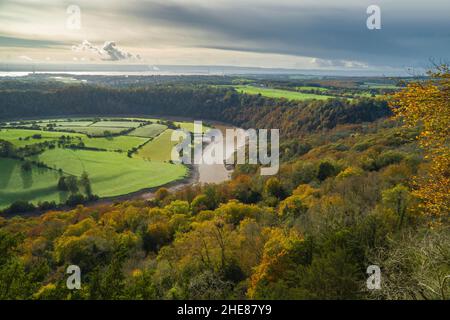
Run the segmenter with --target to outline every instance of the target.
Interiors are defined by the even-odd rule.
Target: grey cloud
[[[135,59],[139,60],[140,56],[139,55],[135,55],[120,49],[116,46],[115,42],[109,41],[107,42],[105,42],[105,43],[101,50],[107,53],[111,60],[122,60]]]
[[[374,0],[271,0],[145,0],[78,0],[82,10],[83,28],[90,28],[86,33],[93,39],[114,38],[118,43],[139,48],[176,47],[211,48],[250,52],[284,54],[315,58],[314,63],[320,65],[364,67],[364,65],[401,67],[406,66],[418,66],[422,63],[427,64],[429,57],[448,61],[450,53],[450,0],[398,0],[394,1],[380,0],[375,1],[381,8],[382,30],[371,31],[366,28],[366,10],[369,5],[374,4]],[[36,1],[16,0],[0,0],[6,10],[0,10],[0,20],[5,25],[13,18],[40,22],[41,16],[65,13],[64,9],[71,1],[45,0]],[[101,59],[112,60],[133,59],[133,55],[112,43],[85,49],[98,55]],[[11,38],[19,33],[2,33],[0,27],[0,34],[11,37],[0,37],[0,46],[44,47],[61,45],[62,43]]]
[[[406,65],[424,61],[431,57],[444,58],[448,57],[450,50],[450,20],[446,11],[450,6],[439,0],[429,0],[427,5],[415,4],[410,1],[402,0],[381,5],[382,13],[382,29],[374,31],[366,29],[366,10],[371,1],[362,0],[347,6],[337,4],[310,6],[292,3],[285,5],[278,3],[259,5],[252,2],[240,2],[230,6],[183,4],[169,1],[147,3],[143,6],[138,5],[129,9],[129,14],[147,21],[183,31],[196,32],[200,36],[190,45],[202,47],[212,47],[233,50],[237,48],[246,51],[276,53],[314,57],[325,60],[341,61],[358,61],[377,65]],[[431,12],[420,13],[425,9],[433,8],[433,1],[437,4]]]

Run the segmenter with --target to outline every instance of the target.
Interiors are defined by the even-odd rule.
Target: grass
[[[138,191],[142,189],[160,186],[185,177],[188,170],[185,166],[170,163],[172,147],[178,143],[171,141],[172,130],[165,125],[155,123],[136,128],[144,121],[149,119],[136,119],[139,121],[104,121],[94,123],[93,119],[87,118],[71,121],[67,119],[53,120],[38,120],[43,127],[50,122],[57,124],[56,130],[69,130],[77,132],[34,130],[7,128],[0,129],[0,138],[12,142],[17,148],[46,141],[58,140],[62,135],[76,137],[72,143],[76,143],[81,139],[86,147],[103,149],[108,151],[76,150],[62,148],[48,149],[40,154],[29,158],[43,163],[51,169],[37,167],[33,165],[31,171],[23,171],[21,167],[22,161],[0,157],[0,209],[8,206],[14,201],[23,200],[35,203],[46,201],[54,201],[60,204],[67,199],[68,193],[57,190],[57,185],[60,175],[59,168],[67,175],[74,175],[79,176],[85,171],[89,174],[92,186],[93,192],[101,197],[118,196]],[[120,133],[128,128],[135,128],[130,134],[111,137],[88,137],[85,133],[92,135],[103,135],[105,130],[114,133]],[[193,131],[193,123],[185,122],[175,122],[185,129]],[[126,151],[144,145],[132,158],[128,157]],[[38,134],[43,138],[37,139],[31,137]],[[124,152],[111,152],[119,150]]]
[[[90,121],[58,121],[56,122],[52,122],[52,124],[54,124],[58,127],[62,126],[63,127],[85,127],[90,125],[94,122]],[[46,124],[39,124],[41,125],[45,125],[45,126],[49,123],[44,123]]]
[[[137,128],[128,134],[129,136],[142,137],[151,138],[155,137],[167,129],[167,126],[161,124],[157,124],[156,123],[152,124]]]
[[[22,162],[19,160],[4,158],[0,158],[0,209],[4,208],[18,200],[30,201],[36,204],[39,201],[54,201],[58,203],[66,200],[67,196],[67,192],[61,192],[57,190],[57,186],[59,175],[56,171],[32,166],[31,172],[26,172],[21,169]]]
[[[128,128],[124,128],[100,127],[93,127],[87,126],[89,127],[57,127],[57,130],[75,132],[89,135],[94,136],[104,136],[105,131],[107,131],[113,134],[118,134],[127,129]]]
[[[194,132],[194,123],[193,121],[191,122],[175,122],[175,125],[179,125],[181,129],[184,129],[190,132]],[[210,128],[205,125],[205,123],[203,123],[202,126],[202,132],[205,133],[210,129]]]
[[[152,161],[152,162],[137,158],[129,158],[125,154],[113,152],[102,152],[81,150],[58,149],[49,150],[40,155],[33,158],[35,160],[41,161],[54,168],[61,169],[67,174],[79,176],[85,171],[89,174],[93,192],[101,197],[117,196],[137,191],[143,189],[162,185],[175,180],[182,178],[186,175],[187,170],[184,166],[167,163]]]
[[[307,100],[311,99],[324,100],[331,98],[333,98],[332,96],[312,94],[285,90],[276,89],[268,88],[263,88],[251,86],[233,86],[236,90],[244,93],[249,94],[255,95],[260,94],[267,97],[274,98],[284,98],[290,100]]]
[[[83,135],[79,134],[46,131],[40,130],[16,129],[0,129],[0,139],[8,141],[12,143],[17,147],[22,147],[28,145],[30,145],[47,141],[56,140],[63,135],[67,136],[67,135],[79,137],[83,137]],[[37,134],[41,135],[42,138],[37,139],[32,138],[32,136]],[[28,140],[24,140],[28,137]]]
[[[142,122],[132,121],[100,121],[91,125],[91,127],[95,127],[116,128],[135,128],[142,124],[140,123]]]
[[[401,88],[393,84],[374,83],[367,82],[365,82],[363,86],[362,84],[360,87],[370,89],[398,89]]]
[[[308,86],[301,86],[296,88],[298,90],[314,90],[318,91],[316,90],[323,92],[329,91],[329,89],[327,88],[322,87]]]
[[[369,98],[374,96],[377,97],[382,96],[378,94],[374,95],[370,92],[368,91],[363,91],[358,93],[357,93],[353,96],[358,97],[364,97]]]
[[[126,151],[132,149],[133,147],[137,147],[143,144],[148,141],[148,138],[137,137],[131,136],[115,136],[117,137],[103,138],[88,138],[86,137],[82,139],[86,147],[91,147],[100,149],[113,150],[111,151],[117,150]]]
[[[171,142],[171,136],[173,131],[172,129],[168,129],[154,139],[146,144],[138,151],[137,156],[141,158],[146,159],[153,161],[169,161],[171,158],[171,152],[173,147],[179,143],[177,142]]]

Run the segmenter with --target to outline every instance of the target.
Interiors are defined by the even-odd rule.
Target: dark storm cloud
[[[382,29],[374,31],[366,29],[366,8],[373,2],[363,0],[344,5],[337,4],[309,6],[302,6],[301,2],[277,3],[260,5],[256,2],[232,2],[228,5],[207,5],[180,3],[167,1],[135,6],[129,11],[130,15],[141,18],[151,23],[177,28],[199,34],[192,45],[202,47],[269,53],[278,53],[338,60],[353,60],[382,65],[405,66],[425,62],[430,58],[445,59],[449,57],[450,49],[450,2],[431,0],[425,4],[402,0],[388,3],[381,1],[382,19]]]

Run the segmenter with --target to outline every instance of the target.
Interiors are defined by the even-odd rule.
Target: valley
[[[10,143],[17,153],[6,158],[0,158],[1,175],[0,194],[0,209],[8,206],[17,201],[26,201],[35,204],[46,202],[65,203],[71,192],[64,190],[58,190],[58,182],[61,177],[68,176],[80,177],[84,172],[88,174],[93,193],[101,198],[119,196],[185,179],[189,174],[189,169],[183,165],[171,163],[171,149],[176,143],[170,141],[172,130],[165,124],[189,128],[190,123],[180,122],[176,125],[165,120],[129,119],[116,120],[112,118],[106,119],[81,119],[37,120],[7,123],[0,129],[0,140]]]

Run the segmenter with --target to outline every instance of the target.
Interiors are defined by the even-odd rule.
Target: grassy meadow
[[[54,144],[52,148],[48,147],[38,154],[26,156],[24,160],[10,158],[0,158],[0,209],[8,206],[15,201],[23,200],[35,203],[47,201],[64,202],[68,196],[68,192],[59,191],[57,187],[60,175],[80,177],[84,171],[88,173],[93,193],[101,197],[117,196],[134,192],[139,190],[163,185],[186,176],[189,170],[182,165],[169,163],[172,147],[177,143],[170,141],[173,130],[162,124],[156,123],[157,119],[133,119],[128,121],[108,119],[83,119],[70,121],[66,119],[57,120],[44,119],[44,120],[9,123],[0,129],[0,140],[8,141],[18,150],[25,150],[32,145],[48,141],[61,142],[61,136],[72,138],[66,141],[67,145]],[[193,130],[193,123],[175,122],[186,130]],[[31,169],[27,170],[22,168],[25,160],[31,161]],[[105,131],[117,135],[103,136]],[[47,167],[38,167],[34,163],[40,163]],[[153,121],[148,125],[143,121]],[[124,130],[128,130],[125,134],[121,134]],[[137,152],[129,153],[137,148]],[[75,144],[76,148],[68,147]]]
[[[57,171],[33,166],[33,170],[26,172],[21,169],[22,161],[8,158],[0,158],[0,209],[6,207],[15,201],[20,200],[35,202],[40,201],[54,201],[58,203],[63,201],[67,198],[67,193],[58,191],[57,186],[59,175]]]
[[[116,150],[125,151],[132,149],[133,147],[137,147],[143,144],[148,141],[148,138],[137,137],[131,136],[117,136],[113,137],[102,137],[90,138],[86,137],[81,139],[87,147],[110,150],[112,151]]]
[[[140,158],[152,161],[169,161],[171,158],[171,153],[172,149],[178,142],[171,142],[171,136],[173,131],[172,129],[168,129],[151,141],[146,144],[141,148],[137,154]]]
[[[62,136],[68,136],[84,138],[83,134],[58,132],[38,130],[18,129],[8,128],[4,128],[0,130],[0,139],[5,140],[10,142],[17,147],[22,147],[26,146],[47,141],[51,141],[58,140]],[[32,137],[39,134],[42,138],[34,138]]]
[[[118,127],[103,127],[81,126],[65,126],[63,127],[59,127],[55,128],[55,130],[62,131],[66,131],[84,134],[92,136],[99,136],[97,137],[105,136],[106,133],[111,134],[119,134],[128,128]]]
[[[137,128],[128,134],[130,136],[139,137],[152,138],[158,135],[168,128],[167,127],[167,126],[162,124],[152,123],[152,124]]]
[[[234,87],[237,91],[242,92],[248,94],[256,95],[260,94],[267,97],[274,98],[284,98],[290,100],[308,100],[310,99],[325,100],[333,97],[331,96],[306,93],[284,90],[276,89],[261,87],[249,86],[239,85]]]
[[[77,150],[59,149],[50,150],[34,158],[34,159],[45,163],[53,168],[62,169],[65,174],[80,176],[84,171],[88,172],[92,185],[93,192],[101,197],[116,196],[133,192],[142,189],[158,186],[182,178],[186,175],[187,170],[184,166],[154,161],[148,161],[137,158],[130,158],[123,154],[115,152],[101,152],[85,150]]]

